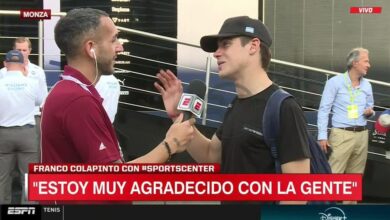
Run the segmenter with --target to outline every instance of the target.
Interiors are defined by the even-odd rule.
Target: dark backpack
[[[263,118],[263,134],[266,145],[270,147],[272,155],[275,160],[275,165],[276,173],[281,173],[281,165],[278,159],[277,148],[277,140],[279,135],[280,125],[280,111],[282,102],[286,99],[293,96],[287,92],[281,89],[278,89],[272,94],[267,102],[264,113]],[[332,173],[331,168],[329,164],[326,156],[317,142],[308,131],[308,142],[310,150],[311,155],[310,162],[310,169],[312,174],[328,174]]]

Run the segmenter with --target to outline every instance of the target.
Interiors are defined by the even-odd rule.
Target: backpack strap
[[[282,102],[287,98],[293,96],[287,92],[282,89],[278,89],[270,96],[266,104],[263,116],[263,124],[262,129],[263,131],[263,135],[266,145],[270,148],[272,156],[275,161],[275,167],[276,173],[281,173],[281,165],[278,159],[277,146],[277,140],[279,136],[280,124],[280,111]]]

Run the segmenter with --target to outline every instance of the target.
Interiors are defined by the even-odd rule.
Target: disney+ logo
[[[346,220],[347,218],[343,210],[337,207],[332,207],[328,208],[323,212],[318,213],[320,216],[320,220]]]

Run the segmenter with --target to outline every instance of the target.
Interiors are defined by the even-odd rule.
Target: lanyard
[[[88,89],[87,85],[83,83],[77,79],[71,76],[67,75],[61,75],[62,79],[64,80],[68,80],[74,82],[79,85],[84,89],[90,93],[92,94],[90,90]]]
[[[350,96],[350,100],[351,104],[354,104],[355,99],[361,92],[360,88],[358,88],[354,90],[352,87],[352,83],[349,83],[348,80],[348,75],[347,77],[348,72],[347,71],[344,75],[345,81],[348,91],[348,92]]]

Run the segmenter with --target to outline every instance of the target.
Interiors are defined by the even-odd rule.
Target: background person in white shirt
[[[120,85],[118,79],[112,74],[110,75],[101,75],[101,76],[98,82],[95,86],[95,87],[99,94],[103,99],[103,106],[106,112],[107,113],[112,124],[114,123],[115,117],[117,113],[120,94]],[[124,158],[124,155],[119,142],[119,149],[121,157]]]
[[[95,87],[103,99],[103,106],[107,113],[110,119],[111,123],[113,123],[115,119],[115,116],[117,112],[120,93],[120,85],[118,79],[112,74],[110,75],[102,75],[99,80]]]
[[[21,52],[23,56],[24,60],[25,68],[27,73],[26,76],[37,81],[39,86],[38,91],[38,96],[46,98],[48,91],[46,76],[44,70],[40,67],[30,62],[29,57],[32,51],[32,45],[30,39],[27,37],[17,37],[14,41],[13,49]],[[40,140],[40,106],[36,106],[34,111],[36,127],[37,132],[38,144]],[[0,78],[6,73],[7,69],[5,66],[4,68],[0,69]]]
[[[39,86],[37,81],[25,76],[23,73],[25,69],[23,54],[17,50],[11,50],[6,55],[4,64],[7,69],[0,81],[0,101],[1,105],[0,112],[0,204],[7,204],[11,203],[11,188],[12,178],[11,174],[15,166],[16,161],[20,175],[21,185],[24,186],[24,174],[28,172],[28,163],[38,163],[39,155],[37,134],[35,128],[35,121],[34,116],[35,106],[42,104],[43,96],[38,93]],[[22,204],[31,203],[26,200],[25,193],[22,193]]]

